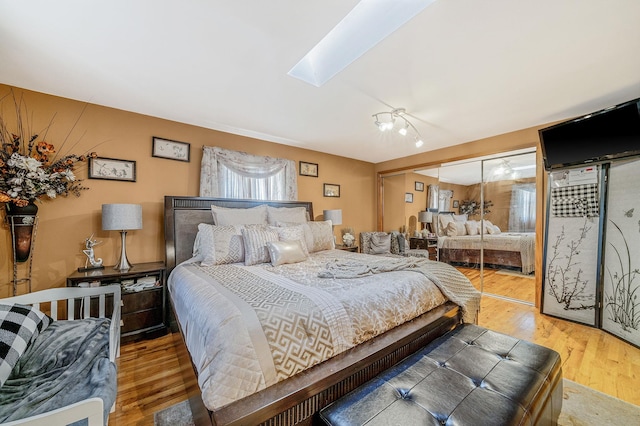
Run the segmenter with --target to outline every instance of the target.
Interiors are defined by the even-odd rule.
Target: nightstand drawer
[[[125,314],[148,309],[161,308],[163,296],[162,293],[162,286],[155,289],[149,289],[138,292],[122,293],[122,298],[123,304],[122,309],[122,313]]]
[[[122,324],[121,333],[124,335],[129,332],[145,329],[158,326],[163,326],[163,320],[162,311],[157,309],[150,309],[148,310],[135,312],[122,315]]]

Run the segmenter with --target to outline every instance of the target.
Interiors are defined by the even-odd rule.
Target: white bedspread
[[[239,264],[205,268],[192,264],[183,264],[176,267],[169,278],[169,290],[189,351],[198,371],[198,378],[204,403],[211,411],[256,392],[422,314],[446,301],[439,289],[423,275],[408,271],[398,271],[345,280],[318,278],[318,273],[332,259],[364,256],[381,261],[381,257],[331,250],[315,253],[306,262],[275,267],[268,264],[247,267]]]

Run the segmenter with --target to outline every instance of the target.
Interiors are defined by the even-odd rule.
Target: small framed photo
[[[453,208],[459,208],[459,200],[454,200],[453,203]]]
[[[162,158],[180,161],[189,162],[190,160],[190,144],[188,143],[165,139],[153,136],[153,141],[152,156]]]
[[[424,192],[424,184],[423,182],[415,181],[415,191],[422,192]]]
[[[340,185],[336,184],[332,184],[324,183],[323,190],[323,195],[326,197],[340,197]]]
[[[318,165],[319,164],[300,161],[299,164],[299,174],[302,176],[318,177],[319,173],[318,172]]]
[[[88,164],[88,178],[93,179],[99,179],[125,181],[132,182],[136,182],[136,161],[99,157],[94,158],[90,158]]]
[[[413,203],[413,193],[405,193],[405,202],[408,203]]]

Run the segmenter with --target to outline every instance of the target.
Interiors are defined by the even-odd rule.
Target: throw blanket
[[[461,307],[463,314],[463,321],[469,323],[476,323],[480,305],[480,294],[465,276],[453,267],[445,263],[432,261],[422,258],[409,258],[388,259],[384,262],[371,262],[367,260],[339,260],[327,263],[326,268],[317,275],[322,278],[349,279],[368,275],[396,271],[412,271],[420,273],[436,284],[447,298]]]
[[[6,382],[0,389],[0,422],[2,423],[43,413],[93,397],[101,397],[104,402],[105,425],[111,407],[116,399],[116,383],[117,375],[115,365],[109,361],[109,319],[85,319],[70,321],[55,321],[42,332],[22,356]]]

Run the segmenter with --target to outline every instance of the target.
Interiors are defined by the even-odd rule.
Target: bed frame
[[[522,270],[522,263],[520,251],[512,251],[484,249],[483,260],[485,266],[504,267],[514,269]],[[480,250],[470,249],[461,249],[441,248],[439,251],[439,260],[451,264],[462,264],[466,266],[479,266],[481,262],[480,257]]]
[[[461,322],[460,309],[451,301],[415,319],[302,372],[252,395],[213,411],[207,411],[197,389],[189,401],[196,425],[260,425],[284,426],[302,424],[314,424],[319,421],[316,414],[321,409],[416,351],[432,340],[453,329]],[[211,205],[234,208],[245,208],[263,204],[279,207],[306,207],[310,218],[314,217],[311,203],[287,201],[268,202],[180,196],[165,196],[165,227],[166,257],[168,274],[179,263],[190,258],[199,223],[212,223]],[[192,362],[181,362],[182,372],[187,388],[196,378],[197,372]],[[182,358],[191,360],[182,337],[178,349]]]

